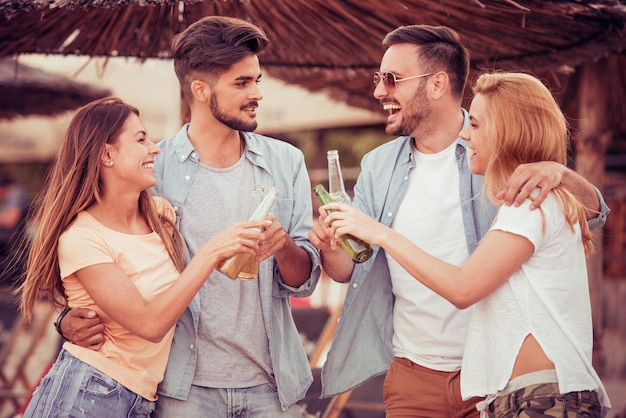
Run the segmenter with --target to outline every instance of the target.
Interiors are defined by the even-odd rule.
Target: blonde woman
[[[487,396],[477,407],[485,417],[570,416],[602,417],[611,407],[604,388],[592,365],[592,321],[585,258],[593,249],[586,218],[587,210],[564,186],[556,187],[536,211],[530,207],[538,189],[521,205],[506,206],[496,197],[518,165],[541,161],[566,163],[567,127],[565,119],[549,90],[535,76],[513,73],[495,73],[481,75],[475,84],[469,124],[459,134],[468,144],[472,173],[484,175],[487,195],[500,209],[489,231],[462,267],[449,264],[427,254],[402,235],[367,216],[355,208],[340,204],[325,205],[322,209],[341,209],[326,216],[325,223],[333,240],[344,234],[351,234],[382,248],[417,280],[461,309],[475,305],[461,366],[461,392],[464,399]]]
[[[67,416],[96,417],[111,416],[148,417],[154,407],[157,386],[163,377],[176,322],[211,272],[220,261],[238,252],[254,253],[264,235],[251,227],[266,227],[266,222],[244,222],[231,226],[206,243],[184,269],[185,254],[182,240],[174,225],[174,210],[166,200],[152,197],[147,190],[155,185],[153,162],[160,149],[149,139],[136,109],[117,98],[111,97],[92,102],[79,110],[70,123],[36,213],[38,228],[29,256],[25,282],[22,286],[22,310],[29,317],[37,300],[43,295],[57,305],[89,308],[97,312],[104,326],[104,343],[98,352],[66,342],[50,372],[43,378],[27,408],[24,417]]]

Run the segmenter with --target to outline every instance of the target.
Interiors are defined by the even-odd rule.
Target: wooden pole
[[[604,59],[594,63],[583,64],[580,68],[581,74],[579,78],[578,94],[579,102],[578,127],[575,132],[576,148],[576,171],[602,191],[604,181],[605,153],[612,136],[607,115],[609,115],[608,102],[608,85],[607,61]],[[603,327],[602,302],[603,267],[602,240],[602,231],[594,231],[595,254],[588,259],[588,270],[594,332],[594,353],[593,360],[594,366],[600,375],[604,373],[605,355],[602,345]]]

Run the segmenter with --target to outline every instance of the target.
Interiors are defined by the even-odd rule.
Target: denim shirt
[[[291,287],[284,283],[274,259],[272,263],[261,263],[258,280],[264,321],[269,343],[269,351],[281,406],[285,409],[302,399],[313,380],[307,357],[291,314],[289,296],[305,297],[312,293],[318,281],[321,269],[318,250],[308,241],[308,233],[312,226],[312,210],[311,187],[302,152],[288,143],[251,133],[242,133],[246,146],[246,156],[253,166],[255,183],[277,188],[280,194],[270,214],[276,217],[298,246],[307,251],[311,260],[312,270],[307,281],[298,288]],[[199,157],[187,135],[187,124],[172,138],[166,139],[158,144],[162,151],[155,159],[155,169],[157,181],[154,192],[167,198],[175,209],[177,226],[184,215],[183,204],[188,195],[198,167]],[[197,354],[197,330],[200,308],[200,299],[196,296],[177,323],[168,364],[163,382],[159,385],[158,394],[186,401],[194,376]]]
[[[369,260],[361,264],[355,264],[333,341],[322,370],[322,397],[327,397],[350,390],[374,376],[385,373],[394,359],[392,343],[393,331],[392,319],[394,299],[390,274],[384,250],[374,246],[374,253]],[[406,136],[398,138],[371,151],[363,157],[360,174],[354,189],[355,194],[354,205],[386,226],[390,226],[407,191],[410,170],[415,166],[411,137]],[[475,250],[480,240],[487,231],[497,211],[487,198],[482,199],[483,177],[471,173],[466,151],[467,143],[459,138],[456,142],[456,157],[459,173],[459,191],[465,235],[470,254]],[[601,204],[601,213],[588,223],[592,228],[603,226],[609,211],[598,189],[595,189]],[[468,121],[467,112],[463,111],[466,125]]]

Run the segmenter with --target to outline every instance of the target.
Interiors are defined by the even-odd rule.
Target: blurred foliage
[[[362,157],[369,151],[393,138],[385,133],[383,125],[370,125],[372,126],[351,127],[315,130],[296,131],[285,133],[278,133],[271,135],[290,143],[302,150],[305,156],[306,164],[309,169],[322,169],[327,167],[326,151],[335,149],[339,151],[342,168],[348,168],[359,167]]]

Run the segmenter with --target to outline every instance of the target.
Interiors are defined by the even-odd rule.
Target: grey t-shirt
[[[273,381],[268,339],[264,325],[259,293],[258,280],[232,280],[215,269],[199,292],[201,304],[197,344],[198,356],[193,384],[206,387],[227,388],[249,387]],[[214,168],[200,163],[188,197],[185,202],[180,227],[192,255],[207,241],[233,223],[246,220],[249,215],[254,184],[253,165],[246,159],[244,154],[238,162],[227,168]]]

